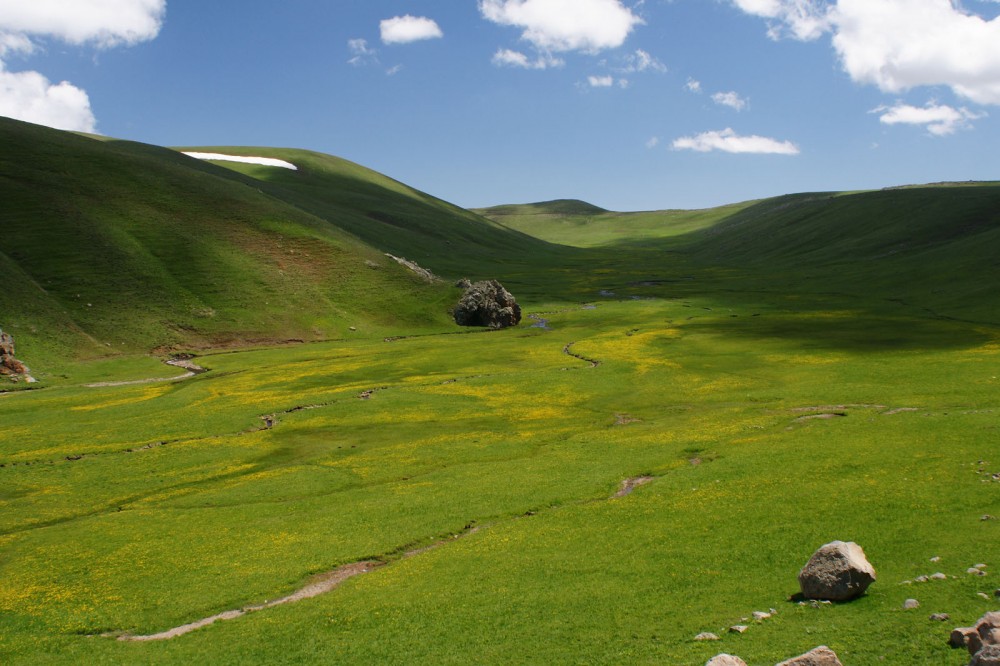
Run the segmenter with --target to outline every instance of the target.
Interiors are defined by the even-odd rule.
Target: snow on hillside
[[[280,159],[272,158],[249,156],[238,156],[215,153],[191,152],[183,152],[183,154],[197,159],[219,161],[228,161],[278,167],[294,170],[298,170],[297,166],[289,162]]]

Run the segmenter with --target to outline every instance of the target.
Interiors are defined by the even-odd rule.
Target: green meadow
[[[300,172],[188,160],[167,149],[86,138],[12,123],[1,126],[12,150],[0,158],[0,187],[7,202],[0,257],[13,287],[3,292],[0,324],[40,382],[11,384],[0,400],[0,660],[11,664],[289,663],[701,664],[722,651],[767,666],[825,643],[847,664],[966,664],[969,655],[946,645],[950,631],[998,608],[1000,580],[1000,321],[995,257],[1000,246],[1000,185],[947,185],[866,193],[797,195],[704,211],[621,214],[570,201],[466,212],[353,164],[303,151],[232,149],[300,163]],[[861,544],[879,576],[866,595],[847,604],[799,604],[796,574],[816,548],[836,538]],[[459,329],[447,319],[462,277],[501,279],[532,317],[501,331]],[[164,640],[130,640],[283,598],[343,566],[362,562],[371,569],[318,596],[255,610]],[[189,352],[207,372],[186,378],[162,359]],[[443,277],[429,284],[384,256],[404,255]],[[111,268],[121,260],[134,274],[125,280]],[[719,642],[694,641],[701,632],[716,632]],[[913,582],[940,570],[947,580]],[[985,578],[965,573],[985,563]],[[745,620],[774,608],[769,620]]]

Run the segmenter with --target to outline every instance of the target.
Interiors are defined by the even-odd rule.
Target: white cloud
[[[884,92],[896,93],[921,86],[949,86],[955,94],[980,104],[1000,105],[1000,17],[989,19],[971,10],[969,4],[951,0],[731,0],[735,6],[747,13],[771,20],[770,34],[774,37],[786,32],[799,39],[816,39],[826,32],[832,32],[832,42],[844,69],[855,82],[874,85]]]
[[[658,146],[660,142],[660,138],[655,136],[648,139],[645,143],[645,147],[648,149],[652,149]]]
[[[429,18],[406,15],[383,20],[380,23],[381,40],[387,44],[404,44],[424,40],[442,38],[443,32],[435,21]]]
[[[294,170],[298,170],[297,166],[289,162],[275,158],[260,157],[254,156],[239,156],[217,153],[193,152],[183,152],[184,155],[200,160],[227,161],[276,167]]]
[[[121,45],[132,45],[155,38],[160,30],[166,9],[166,0],[0,0],[0,59],[12,53],[31,54],[34,50],[33,38],[51,38],[74,45],[92,44],[98,48],[108,48]],[[87,92],[65,81],[54,85],[43,74],[34,71],[10,72],[0,60],[0,115],[72,131],[96,132],[96,124]]]
[[[588,82],[591,87],[612,87],[614,84],[614,77],[607,75],[605,76],[588,76]]]
[[[834,13],[837,29],[833,42],[846,71],[855,81],[874,84],[885,92],[897,92],[920,86],[947,85],[958,95],[978,103],[1000,105],[1000,17],[988,21],[977,15],[964,12],[949,0],[840,0]]]
[[[700,81],[692,79],[688,79],[687,83],[685,84],[685,88],[690,92],[698,94],[702,93],[702,86]]]
[[[74,45],[93,43],[103,48],[121,45],[132,45],[155,38],[160,30],[166,9],[166,0],[0,0],[0,32],[19,35],[52,37]]]
[[[716,93],[711,96],[712,100],[718,105],[730,107],[737,111],[741,111],[748,106],[748,101],[735,92],[732,91],[728,92],[720,92]]]
[[[796,39],[805,40],[815,39],[829,29],[828,5],[822,0],[732,0],[734,4],[744,12],[771,20],[768,34],[773,39],[779,39],[786,31]]]
[[[525,54],[521,52],[508,49],[500,49],[494,55],[492,59],[493,64],[497,66],[504,66],[520,68],[541,70],[556,67],[562,67],[565,63],[563,60],[547,54],[540,54],[536,59],[532,60]]]
[[[880,107],[872,111],[880,114],[880,122],[887,125],[905,124],[926,126],[927,131],[935,136],[944,136],[952,134],[959,129],[970,127],[971,121],[982,118],[984,114],[976,114],[963,107],[958,109],[945,105],[940,105],[932,102],[923,107],[919,107],[903,104],[898,104],[893,107]]]
[[[0,61],[0,115],[64,130],[94,133],[96,129],[96,121],[91,109],[87,93],[65,81],[54,85],[40,73],[31,71],[13,73],[5,70]]]
[[[483,17],[498,24],[523,28],[522,38],[543,52],[583,51],[593,53],[606,49],[621,47],[635,26],[641,24],[643,20],[617,0],[479,0],[479,8]]]
[[[767,154],[796,155],[800,152],[798,147],[793,143],[755,135],[747,136],[739,136],[730,128],[720,131],[710,131],[691,137],[682,137],[675,140],[672,145],[675,150],[693,150],[699,152],[708,152],[716,150],[729,153],[752,154]]]

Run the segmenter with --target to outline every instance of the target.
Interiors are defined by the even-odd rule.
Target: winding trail
[[[85,384],[86,388],[100,388],[139,385],[145,384],[181,381],[208,372],[208,369],[202,367],[196,364],[189,358],[177,358],[164,361],[165,364],[187,370],[187,372],[179,376],[162,378],[149,378],[136,380],[104,382],[100,382]]]

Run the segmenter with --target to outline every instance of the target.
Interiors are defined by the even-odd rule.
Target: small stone
[[[749,628],[749,627],[745,625],[735,625],[730,627],[729,628],[729,633],[735,633],[742,634],[746,632]]]
[[[925,575],[922,575],[915,578],[915,582],[921,583],[928,582],[929,578],[929,577]]]
[[[950,619],[950,615],[946,613],[937,613],[930,615],[929,620],[934,621],[946,621]]]
[[[903,610],[910,610],[918,608],[920,605],[918,600],[910,598],[905,600],[903,604]]]
[[[993,515],[988,514],[984,514],[981,518],[980,520],[982,521],[986,521],[994,519]]]
[[[982,592],[978,592],[977,595],[978,596],[983,599],[989,601],[991,597],[987,594]]]
[[[752,615],[754,620],[758,621],[762,621],[771,618],[772,614],[768,612],[760,611],[754,611]]]
[[[713,633],[709,632],[702,632],[694,637],[694,641],[716,641],[720,640],[719,636]]]
[[[979,569],[983,569],[987,568],[988,564],[979,563],[978,564],[974,564],[973,567]]]
[[[944,573],[938,572],[933,574],[928,577],[932,580],[945,580],[948,578],[947,577]]]
[[[984,576],[987,574],[980,569],[976,567],[972,567],[967,570],[966,574],[977,576]]]
[[[843,666],[836,654],[826,646],[820,646],[810,651],[797,657],[781,662],[775,666]]]
[[[706,662],[705,666],[747,666],[746,662],[739,657],[723,653],[715,656]]]
[[[931,558],[930,557],[930,562],[935,563],[939,562],[941,559],[941,557],[939,556],[935,556]]]

